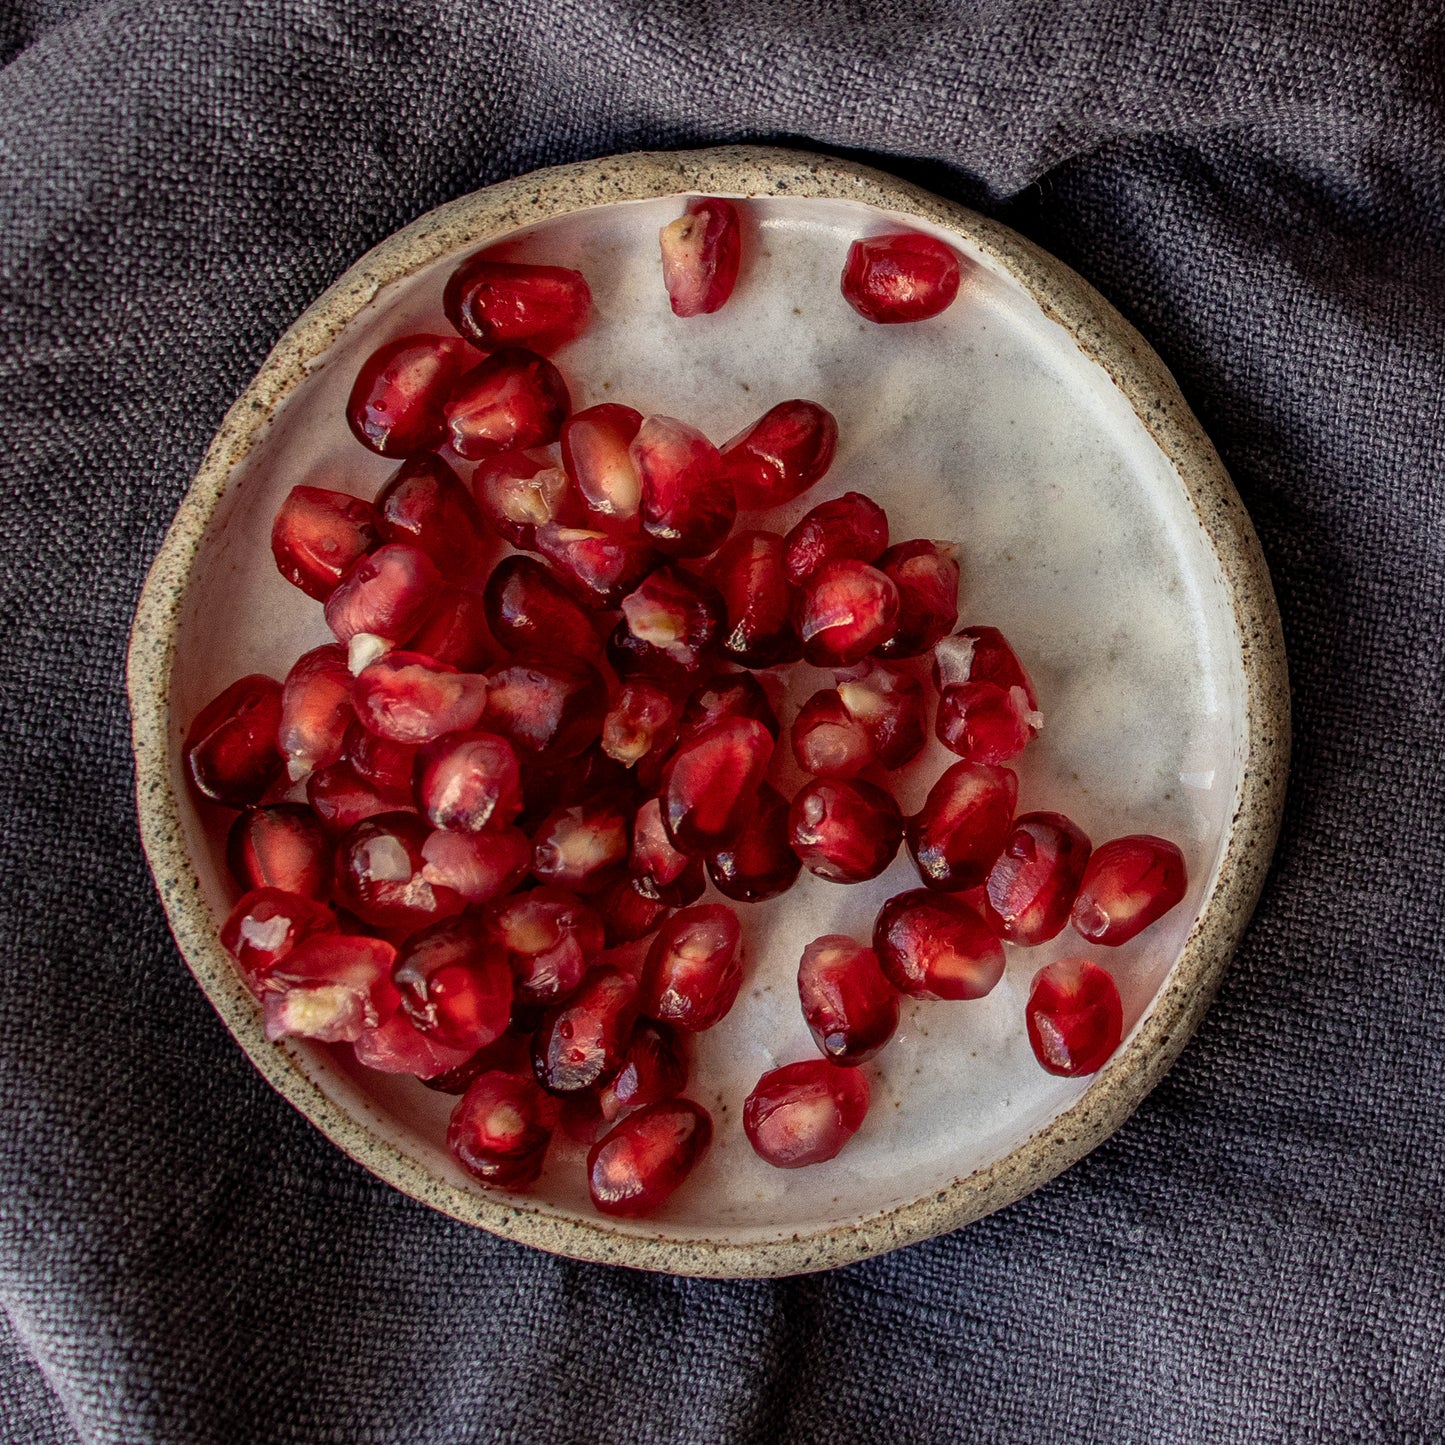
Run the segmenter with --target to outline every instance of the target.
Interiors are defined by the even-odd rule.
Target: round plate
[[[942,1232],[1009,1203],[1067,1166],[1114,1130],[1165,1071],[1202,1015],[1256,899],[1276,836],[1288,758],[1288,693],[1277,611],[1259,546],[1235,491],[1164,367],[1132,328],[1074,273],[1004,227],[890,177],[844,162],[781,151],[733,149],[599,160],[522,177],[441,207],[381,244],[334,285],[288,332],[223,424],[154,565],[135,621],[129,672],[143,840],[181,950],[220,1015],[265,1076],[335,1142],[381,1178],[458,1218],[565,1255],[703,1275],[785,1274],[824,1267]],[[302,482],[372,496],[395,467],[353,441],[341,416],[354,374],[371,348],[410,329],[440,329],[440,289],[458,259],[485,245],[504,257],[580,267],[593,289],[597,315],[586,335],[556,355],[579,408],[608,399],[689,420],[720,444],[780,400],[804,396],[832,410],[841,428],[836,463],[819,487],[766,521],[781,531],[816,502],[857,488],[887,507],[896,541],[919,536],[957,542],[963,570],[961,623],[1000,626],[1033,675],[1046,725],[1020,760],[1020,810],[1067,812],[1098,843],[1123,833],[1157,832],[1183,847],[1192,879],[1184,904],[1122,949],[1089,951],[1070,933],[1037,949],[1010,948],[1006,977],[984,1001],[906,1004],[895,1041],[869,1066],[874,1102],[862,1131],[832,1163],[779,1172],[754,1157],[737,1122],[742,1100],[765,1069],[816,1054],[798,1008],[795,971],[804,944],[824,932],[866,937],[882,900],[919,882],[906,852],[875,882],[844,888],[807,875],[789,894],[744,912],[750,974],[735,1010],[697,1043],[691,1094],[713,1112],[717,1141],[702,1166],[656,1218],[606,1221],[588,1205],[580,1146],[556,1143],[541,1181],[525,1196],[488,1193],[454,1166],[442,1143],[451,1098],[356,1066],[345,1049],[264,1040],[258,1012],[216,936],[236,892],[223,863],[224,818],[197,810],[183,783],[179,745],[194,714],[236,676],[260,670],[281,678],[299,653],[328,640],[320,608],[281,580],[268,554],[270,520],[289,488]],[[1125,1004],[1126,1042],[1097,1077],[1070,1081],[1043,1073],[1027,1046],[1022,1013],[1032,975],[1050,959],[1088,952],[1115,974]],[[876,327],[843,303],[837,281],[851,240],[903,226],[939,234],[970,260],[958,302],[928,323]],[[745,266],[732,301],[712,317],[673,318],[661,283],[657,236],[690,192],[743,198]],[[935,746],[897,780],[900,803],[913,810],[951,756]],[[829,677],[798,667],[782,718]]]

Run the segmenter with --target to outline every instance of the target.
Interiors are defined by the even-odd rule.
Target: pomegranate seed
[[[899,1018],[899,994],[883,974],[877,954],[846,935],[827,935],[812,942],[803,950],[797,983],[804,1017],[821,1052],[834,1063],[851,1066],[862,1063],[878,1054],[895,1031]]]
[[[541,887],[519,896],[498,900],[486,913],[488,930],[507,953],[516,979],[518,999],[525,1002],[549,1003],[569,996],[578,987],[589,965],[604,946],[604,928],[595,910],[561,888]]]
[[[894,636],[880,646],[879,655],[893,659],[918,656],[929,651],[957,625],[960,575],[956,549],[952,544],[915,539],[890,548],[877,559],[876,566],[894,581],[900,596],[899,618]]]
[[[449,1046],[474,1051],[492,1043],[508,1029],[512,998],[512,976],[505,952],[490,941],[480,920],[470,916],[438,923],[410,936],[403,946],[392,969],[392,979],[399,992],[402,1009],[418,1029]]]
[[[592,304],[590,289],[582,273],[563,267],[495,261],[479,254],[462,263],[448,280],[442,305],[450,323],[466,338],[485,350],[524,345],[537,352],[549,352],[580,334],[588,322]]]
[[[537,528],[534,547],[551,562],[563,579],[584,602],[595,608],[614,608],[630,592],[636,589],[662,562],[662,556],[645,536],[617,535],[602,531],[548,524]]]
[[[742,981],[741,932],[737,913],[728,905],[702,904],[680,910],[665,922],[648,950],[641,986],[641,1011],[647,1016],[693,1033],[712,1027],[728,1013],[736,999]]]
[[[1018,785],[1016,775],[1007,768],[962,761],[948,768],[933,785],[920,812],[907,821],[906,838],[922,880],[932,889],[954,893],[983,883],[1005,844],[1012,823]]]
[[[669,677],[699,671],[718,638],[723,615],[723,602],[714,589],[703,581],[672,566],[663,566],[646,578],[639,588],[622,599],[624,646],[635,665]]]
[[[707,872],[717,890],[734,901],[757,903],[781,894],[794,885],[802,866],[789,841],[788,802],[769,783],[759,784],[754,810],[741,833],[731,844],[707,856]]]
[[[1067,923],[1090,856],[1091,844],[1084,832],[1059,813],[1037,812],[1019,816],[987,878],[985,916],[998,936],[1017,944],[1034,946],[1056,937]]]
[[[638,986],[634,979],[614,968],[603,966],[590,969],[577,992],[567,1001],[552,1008],[544,1016],[533,1039],[532,1056],[534,1077],[551,1093],[573,1093],[606,1081],[621,1068],[638,1010]]]
[[[741,249],[739,217],[735,207],[726,200],[715,198],[690,199],[684,214],[660,230],[663,277],[674,315],[685,318],[716,312],[726,303],[733,291],[739,269]]]
[[[1047,965],[1035,975],[1026,1007],[1027,1032],[1034,1055],[1045,1070],[1054,1075],[1074,1077],[1096,1073],[1114,1052],[1122,1039],[1122,1007],[1118,989],[1110,974],[1087,958],[1066,958]]]
[[[886,978],[897,990],[919,999],[977,999],[989,993],[1003,975],[1005,960],[1003,948],[978,911],[957,897],[917,889],[893,897],[882,907],[874,926],[873,947]]]
[[[874,756],[885,769],[894,770],[913,760],[922,750],[926,741],[925,707],[923,686],[917,678],[896,667],[884,663],[865,662],[849,676],[838,682],[837,694],[848,714],[864,731]]]
[[[607,531],[637,532],[640,527],[641,482],[628,450],[643,421],[642,414],[628,407],[607,402],[574,414],[564,426],[561,437],[564,467],[575,483],[582,502],[594,523]]]
[[[660,801],[654,798],[649,800],[637,811],[628,865],[634,889],[644,897],[656,899],[673,906],[694,902],[704,888],[701,859],[673,848],[662,821]]]
[[[421,654],[464,673],[484,672],[496,661],[497,653],[486,625],[484,599],[480,593],[453,587],[444,587],[420,630],[405,641],[405,650]]]
[[[300,804],[286,803],[246,810],[237,817],[228,836],[227,858],[232,874],[244,889],[272,888],[321,900],[329,893],[331,861],[330,848],[320,824],[309,807]]]
[[[439,828],[472,832],[509,825],[522,811],[523,801],[520,769],[514,748],[505,738],[485,730],[451,733],[426,745],[417,772],[417,799],[426,817]]]
[[[531,550],[535,548],[537,528],[562,519],[566,509],[568,478],[561,469],[535,460],[522,451],[508,451],[477,467],[472,479],[473,494],[482,513],[495,530],[515,547]]]
[[[281,715],[282,686],[273,679],[256,673],[234,682],[198,713],[185,738],[183,754],[188,778],[197,793],[210,800],[237,808],[259,802],[282,772],[285,762],[276,742]]]
[[[743,1105],[743,1128],[754,1151],[768,1163],[780,1168],[797,1168],[833,1159],[861,1127],[871,1099],[867,1077],[857,1069],[842,1068],[823,1058],[788,1065],[764,1074]]]
[[[396,805],[404,807],[411,803],[418,748],[379,737],[355,720],[345,734],[343,757],[362,781],[372,786],[381,796],[395,800]]]
[[[892,637],[898,614],[898,591],[891,579],[873,567],[854,558],[828,561],[806,583],[797,621],[806,660],[819,667],[848,667],[858,662]]]
[[[688,697],[678,730],[681,741],[691,741],[719,722],[729,719],[749,718],[761,722],[776,741],[780,730],[778,718],[761,685],[755,677],[747,673],[729,673],[700,686]]]
[[[852,308],[871,322],[883,324],[919,321],[938,315],[950,305],[957,295],[960,281],[960,259],[950,247],[933,237],[913,231],[862,238],[851,245],[841,279],[842,294]]]
[[[530,651],[538,655],[558,654],[565,657],[598,658],[602,648],[589,614],[544,564],[533,557],[516,555],[503,558],[489,576],[484,593],[486,616],[492,636],[509,652]]]
[[[410,801],[400,800],[359,775],[352,764],[342,761],[312,772],[305,783],[308,803],[326,831],[333,837],[343,834],[365,819],[407,809]]]
[[[432,885],[424,876],[426,865],[423,847],[432,831],[427,823],[412,813],[392,812],[363,819],[339,840],[336,853],[335,884],[337,902],[365,922],[381,928],[420,928],[443,917],[460,912],[465,902],[451,889]]]
[[[599,913],[605,921],[605,942],[610,949],[638,941],[655,931],[671,911],[669,905],[638,892],[631,877],[623,877],[616,880],[596,898]]]
[[[523,753],[558,761],[577,756],[599,739],[608,704],[606,685],[597,670],[581,660],[552,657],[519,657],[515,662],[490,673],[485,725],[507,737]]]
[[[264,886],[245,893],[232,909],[220,932],[221,943],[236,960],[247,986],[259,997],[264,990],[270,974],[281,960],[304,940],[317,934],[338,931],[337,919],[330,909],[314,899]]]
[[[419,654],[398,651],[387,654],[360,671],[351,690],[357,717],[371,731],[394,742],[418,746],[448,733],[475,727],[487,706],[487,684],[485,676],[460,673]]]
[[[680,421],[663,416],[646,417],[628,450],[642,486],[641,518],[643,528],[660,550],[674,557],[700,556],[714,551],[727,536],[737,511],[730,478],[722,466],[718,451],[702,433]]]
[[[601,1090],[599,1102],[602,1117],[610,1123],[627,1111],[677,1097],[686,1088],[689,1070],[688,1054],[684,1036],[663,1024],[642,1018],[636,1025],[621,1069]]]
[[[1073,927],[1093,944],[1113,947],[1127,942],[1183,901],[1187,885],[1186,867],[1180,849],[1172,843],[1153,835],[1133,835],[1112,840],[1095,849],[1089,860],[1072,911]]]
[[[434,454],[426,453],[407,458],[375,500],[378,529],[386,542],[409,544],[428,555],[444,577],[453,578],[472,572],[484,547],[483,520],[473,498],[451,467]]]
[[[304,779],[315,769],[338,761],[343,755],[347,733],[356,718],[352,703],[352,676],[348,666],[346,648],[331,644],[306,652],[293,664],[284,684],[276,743],[287,759],[288,773],[293,780]]]
[[[784,540],[784,565],[789,579],[800,587],[830,561],[848,559],[874,563],[888,547],[889,529],[886,513],[871,499],[859,492],[849,492],[838,498],[815,506],[791,529]]]
[[[421,1080],[428,1089],[458,1096],[463,1095],[481,1074],[494,1070],[530,1077],[530,1050],[527,1040],[510,1030],[493,1043],[476,1051],[461,1064],[431,1078]]]
[[[722,598],[725,612],[720,647],[730,660],[747,667],[763,668],[799,660],[803,648],[792,621],[798,598],[783,568],[783,538],[774,532],[752,531],[735,535],[727,541],[712,561],[709,576]]]
[[[354,435],[370,450],[389,457],[405,457],[437,449],[446,438],[442,406],[456,381],[475,359],[475,353],[458,337],[414,335],[396,339],[374,352],[358,373],[347,407],[347,420]]]
[[[827,473],[835,454],[838,432],[836,420],[827,410],[810,401],[794,400],[781,403],[724,445],[721,455],[732,479],[738,506],[756,509],[777,507],[803,494]]]
[[[1038,732],[1042,724],[1034,689],[1011,647],[996,628],[969,628],[936,644],[933,677],[941,695],[935,730],[940,741],[951,750],[976,763],[1002,763],[1017,755]]]
[[[795,795],[789,813],[789,834],[791,846],[806,868],[829,881],[848,883],[864,881],[879,875],[895,857],[903,832],[903,821],[897,805],[887,792],[869,783],[821,779],[808,783]]]
[[[325,610],[326,622],[339,641],[347,643],[360,634],[369,634],[395,646],[417,632],[440,597],[443,578],[427,554],[405,544],[390,543],[382,546],[353,566],[327,600]]]
[[[685,852],[710,853],[731,843],[749,820],[754,796],[764,777],[773,752],[773,737],[762,723],[750,718],[732,718],[716,723],[700,735],[679,744],[663,775],[661,798],[664,824],[674,846]]]
[[[687,1099],[674,1099],[651,1104],[624,1116],[589,1152],[587,1162],[589,1189],[594,1206],[605,1215],[638,1216],[654,1213],[680,1187],[709,1147],[712,1136],[711,1118],[704,1109]]]
[[[525,878],[531,867],[533,851],[531,841],[518,827],[504,826],[477,833],[461,833],[438,828],[428,836],[422,848],[424,864],[421,877],[436,889],[455,892],[466,905],[482,904],[509,893]]]
[[[847,779],[855,776],[874,761],[874,754],[867,733],[844,705],[839,692],[834,689],[825,689],[817,692],[802,705],[792,725],[791,741],[794,757],[801,769],[814,776],[833,779]]]
[[[381,939],[324,932],[302,942],[273,968],[262,1000],[267,1040],[274,1041],[282,1037],[306,1037],[325,1042],[354,1041],[367,1028],[376,1026],[394,1014],[400,1001],[390,978],[396,950]]]
[[[453,1048],[418,1030],[405,1013],[398,1011],[380,1025],[364,1028],[352,1046],[357,1062],[376,1072],[411,1075],[424,1082],[458,1068],[468,1061],[468,1050]]]
[[[595,892],[606,886],[626,862],[629,845],[628,816],[616,799],[601,798],[559,807],[544,819],[534,835],[532,872],[541,882],[560,886],[579,893]]]
[[[623,683],[603,724],[601,745],[606,755],[628,768],[634,768],[646,758],[664,756],[676,737],[681,708],[677,700],[657,683],[640,678]]]
[[[568,803],[586,801],[607,795],[633,805],[644,795],[638,794],[631,773],[601,751],[600,745],[590,745],[581,754],[557,763],[524,757],[522,774],[525,809],[519,824],[533,830],[547,814]]]
[[[463,377],[446,401],[445,414],[452,449],[467,460],[479,460],[505,452],[543,446],[555,441],[570,410],[570,395],[562,375],[551,362],[527,349],[507,348],[495,352]]]
[[[543,1092],[531,1078],[493,1070],[482,1074],[473,1082],[452,1113],[447,1134],[447,1148],[467,1172],[482,1183],[493,1188],[521,1190],[536,1182],[560,1114],[560,1103]]]
[[[348,494],[307,486],[294,486],[277,512],[270,539],[275,562],[282,576],[309,596],[324,602],[350,567],[375,546],[379,540],[372,505]]]

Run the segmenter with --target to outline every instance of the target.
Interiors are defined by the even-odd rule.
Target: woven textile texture
[[[1142,1442],[1429,1441],[1445,1436],[1445,862],[1445,180],[1445,23],[1435,5],[1163,0],[491,0],[55,4],[10,0],[0,13],[0,480],[0,740],[0,1108],[0,1435],[8,1442],[648,1445],[652,1442]],[[781,1282],[700,1283],[567,1263],[456,1225],[370,1179],[268,1090],[224,1032],[174,950],[137,843],[122,671],[128,625],[146,568],[225,409],[296,314],[365,249],[436,203],[530,168],[622,150],[775,141],[854,154],[1002,217],[1078,268],[1137,324],[1174,370],[1255,517],[1280,595],[1296,700],[1296,758],[1284,835],[1263,903],[1212,1012],[1173,1072],[1119,1135],[1046,1189],[966,1231],[824,1276]]]

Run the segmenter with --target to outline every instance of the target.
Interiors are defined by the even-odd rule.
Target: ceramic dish
[[[827,1267],[946,1231],[1017,1199],[1076,1160],[1115,1129],[1167,1069],[1203,1014],[1254,905],[1276,836],[1288,760],[1288,693],[1278,617],[1262,554],[1236,492],[1164,367],[1129,325],[1073,272],[1002,226],[878,172],[816,156],[765,149],[626,156],[550,170],[492,187],[428,214],[368,254],[295,323],[225,420],[154,564],[135,622],[129,666],[142,837],[181,952],[224,1021],[265,1077],[339,1146],[384,1180],[442,1211],[516,1240],[579,1258],[704,1275],[786,1274]],[[258,1010],[217,939],[233,895],[217,820],[199,813],[183,785],[179,744],[196,711],[234,678],[257,670],[281,677],[297,654],[328,639],[320,609],[282,581],[268,556],[270,519],[291,485],[305,482],[372,496],[396,464],[362,451],[339,418],[360,360],[389,336],[437,324],[442,283],[458,260],[481,247],[585,271],[597,302],[593,327],[557,356],[579,407],[610,399],[687,419],[721,442],[783,398],[809,397],[837,415],[842,440],[831,474],[781,519],[856,486],[888,507],[895,541],[916,535],[959,542],[964,576],[961,622],[999,625],[1032,671],[1046,720],[1043,736],[1019,759],[1020,807],[1064,810],[1097,842],[1124,832],[1162,833],[1183,847],[1192,877],[1185,904],[1105,961],[1124,995],[1125,1043],[1096,1077],[1060,1080],[1039,1069],[1024,1038],[1023,1004],[1033,972],[1080,941],[1011,950],[1005,980],[982,1002],[906,1004],[897,1038],[872,1066],[875,1102],[862,1132],[834,1162],[781,1172],[755,1158],[736,1123],[741,1101],[764,1069],[815,1053],[798,1009],[794,977],[803,944],[824,931],[866,936],[882,900],[918,883],[906,853],[874,883],[843,888],[809,876],[783,897],[746,911],[752,971],[735,1010],[698,1043],[692,1094],[713,1112],[718,1136],[706,1162],[657,1218],[610,1222],[591,1211],[577,1149],[560,1149],[528,1195],[489,1194],[455,1167],[442,1142],[451,1100],[411,1080],[370,1074],[325,1046],[264,1040]],[[974,262],[957,303],[932,322],[883,328],[863,321],[840,300],[837,277],[851,239],[902,225],[937,233]],[[691,192],[744,198],[746,266],[732,301],[716,315],[678,322],[660,285],[657,234]],[[949,756],[939,753],[902,783],[900,801],[911,810]]]

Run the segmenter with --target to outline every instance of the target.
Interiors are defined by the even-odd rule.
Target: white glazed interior
[[[1021,808],[1066,811],[1099,843],[1122,832],[1158,832],[1183,846],[1192,874],[1187,903],[1126,948],[1093,952],[1119,980],[1129,1027],[1138,1024],[1178,954],[1221,859],[1241,780],[1244,728],[1240,643],[1218,563],[1173,468],[1110,379],[1005,271],[948,232],[939,232],[979,262],[950,311],[919,326],[876,327],[843,304],[836,283],[849,242],[862,233],[923,224],[843,200],[769,198],[745,203],[749,259],[732,302],[713,318],[674,319],[660,284],[656,232],[680,210],[676,199],[619,203],[560,217],[523,232],[496,253],[580,267],[592,286],[598,314],[589,333],[557,356],[579,407],[608,399],[689,419],[720,443],[779,400],[804,395],[838,416],[841,443],[833,471],[813,493],[766,519],[781,530],[815,502],[857,487],[888,508],[895,542],[917,535],[957,541],[964,571],[961,621],[1001,626],[1034,676],[1046,729],[1019,762]],[[871,1066],[875,1102],[862,1132],[835,1162],[801,1171],[773,1171],[754,1157],[736,1122],[743,1098],[764,1069],[815,1053],[798,1009],[794,980],[802,945],[825,931],[866,937],[880,902],[918,881],[905,853],[880,880],[846,889],[808,876],[782,898],[744,912],[751,963],[750,981],[729,1018],[697,1042],[693,1094],[715,1114],[716,1146],[660,1218],[612,1228],[685,1240],[719,1233],[742,1245],[848,1222],[927,1194],[1006,1154],[1080,1097],[1089,1082],[1052,1079],[1036,1066],[1023,1033],[1022,1008],[1032,974],[1050,959],[1086,949],[1068,935],[1037,950],[1011,950],[1005,981],[983,1002],[907,1004],[898,1036]],[[358,316],[239,468],[202,546],[178,629],[171,700],[177,731],[222,687],[246,671],[282,676],[299,653],[328,639],[320,608],[281,580],[268,557],[270,519],[290,486],[308,482],[372,496],[394,468],[353,441],[340,416],[356,367],[374,345],[411,329],[441,328],[438,297],[454,258],[384,292]],[[470,1189],[440,1144],[451,1099],[308,1049],[321,1086],[433,1172]],[[233,897],[215,824],[184,802],[191,853],[218,923]],[[579,1147],[558,1143],[529,1207],[588,1213]],[[900,780],[900,801],[911,810],[952,756],[934,748]],[[825,678],[801,668],[783,718]]]

